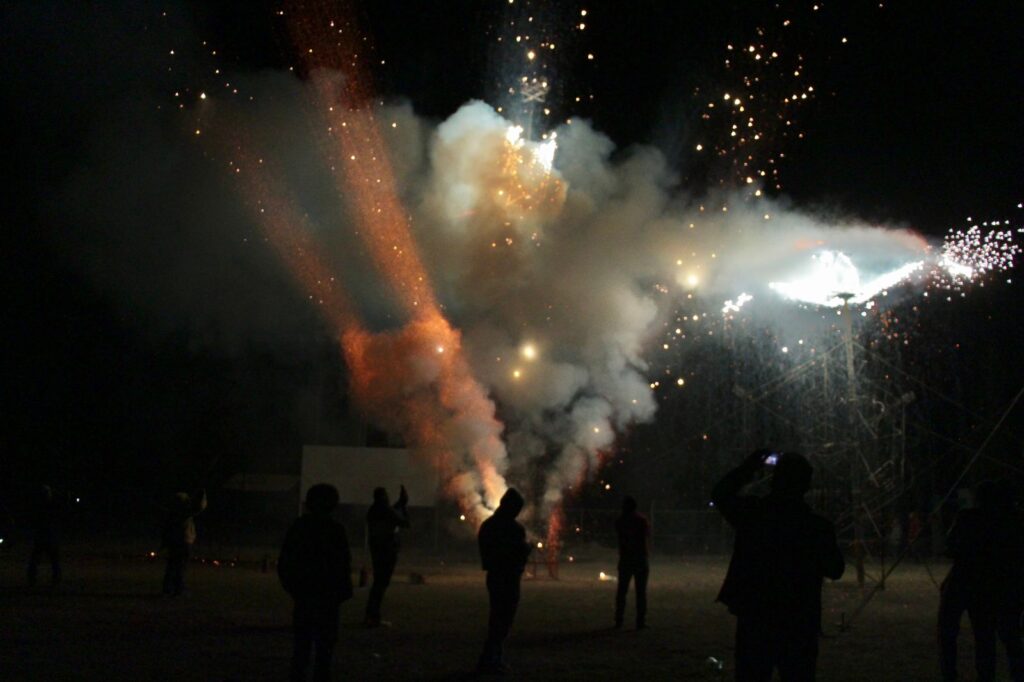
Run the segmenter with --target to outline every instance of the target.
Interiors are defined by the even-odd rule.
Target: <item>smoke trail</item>
[[[295,18],[289,21],[289,28],[311,78],[317,110],[327,126],[322,147],[340,192],[359,236],[375,266],[379,280],[387,284],[400,305],[406,320],[400,329],[374,335],[359,327],[341,330],[340,337],[350,373],[350,393],[366,417],[383,428],[401,434],[414,452],[437,468],[466,514],[479,524],[495,507],[506,488],[504,477],[507,455],[493,404],[463,357],[459,334],[449,324],[439,306],[431,280],[411,232],[410,219],[404,207],[373,94],[370,72],[359,52],[369,49],[351,15],[331,18],[337,7],[312,2],[307,8],[297,3]]]

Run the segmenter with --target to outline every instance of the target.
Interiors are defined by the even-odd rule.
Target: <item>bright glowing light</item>
[[[729,300],[725,301],[722,311],[723,314],[727,314],[731,312],[737,312],[749,301],[753,300],[753,296],[746,293],[742,293],[734,300]]]
[[[461,521],[465,521],[466,519],[466,518],[465,514],[460,514],[459,519]]]
[[[554,156],[557,149],[557,145],[554,132],[548,140],[536,146],[533,151],[535,160],[548,172],[552,171]]]
[[[699,282],[699,277],[694,273],[692,273],[687,276],[686,281],[687,285],[691,287],[696,287]]]
[[[513,370],[512,375],[514,379],[520,379],[522,375],[521,370],[517,369]]]
[[[523,130],[522,126],[512,125],[506,131],[506,141],[513,146],[519,146],[522,142],[522,136]]]
[[[522,346],[521,350],[521,354],[524,358],[528,360],[532,360],[536,359],[537,355],[537,351],[535,346],[531,343],[527,343]]]
[[[865,279],[850,257],[839,251],[823,250],[812,256],[809,268],[792,280],[785,282],[771,282],[768,286],[786,298],[829,307],[840,307],[844,303],[839,294],[847,294],[851,303],[863,303],[905,280],[924,266],[924,260],[913,261]]]

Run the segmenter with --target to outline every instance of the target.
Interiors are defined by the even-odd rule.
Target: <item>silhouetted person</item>
[[[641,629],[646,628],[646,590],[649,573],[648,553],[649,549],[650,525],[646,517],[637,512],[637,504],[634,498],[628,496],[623,499],[622,514],[616,520],[615,524],[618,537],[619,557],[618,566],[618,581],[615,606],[615,628],[621,628],[623,624],[626,600],[630,582],[635,579],[636,595],[636,628]]]
[[[32,537],[32,546],[27,571],[27,579],[30,586],[36,586],[39,562],[45,556],[51,567],[51,586],[57,586],[62,577],[59,548],[59,519],[62,508],[49,485],[42,485],[37,492],[31,512],[30,525]]]
[[[306,513],[296,520],[287,532],[278,561],[278,574],[282,585],[294,601],[294,648],[290,676],[292,682],[305,681],[311,653],[315,652],[313,679],[318,682],[329,680],[333,650],[338,637],[340,604],[352,597],[351,556],[345,529],[331,516],[339,501],[338,490],[329,484],[316,484],[307,491],[305,502]]]
[[[373,566],[373,582],[367,602],[365,620],[366,625],[373,627],[381,624],[381,604],[386,590],[390,583],[397,561],[399,545],[398,538],[398,528],[409,528],[407,509],[408,496],[403,484],[398,500],[392,508],[385,488],[378,487],[374,491],[374,501],[367,513],[368,542]]]
[[[978,486],[976,493],[976,508],[964,510],[958,514],[947,540],[948,553],[953,557],[953,565],[942,585],[938,621],[941,672],[945,681],[957,680],[957,638],[963,612],[967,611],[974,632],[976,669],[978,682],[990,682],[995,679],[996,635],[1002,640],[1008,655],[1012,680],[1024,682],[1024,649],[1021,638],[1020,617],[1024,601],[1024,526],[1014,508],[1011,491],[1002,483],[986,482]]]
[[[163,584],[163,594],[171,596],[178,596],[184,592],[184,579],[187,563],[197,536],[194,517],[206,508],[207,502],[205,491],[200,491],[194,499],[186,493],[180,492],[175,495],[167,514],[162,532],[162,548],[167,550],[167,562]]]
[[[811,512],[803,499],[810,486],[813,468],[803,456],[792,452],[779,455],[773,468],[770,493],[765,497],[741,495],[741,490],[763,470],[771,452],[759,449],[720,481],[712,492],[712,502],[736,531],[734,550],[727,574],[718,597],[737,618],[736,643],[736,681],[770,681],[774,669],[778,668],[782,682],[814,680],[821,620],[821,590],[823,577],[839,579],[845,567],[832,523]]]
[[[503,644],[510,631],[520,598],[520,583],[531,549],[526,540],[525,528],[515,520],[525,504],[523,498],[514,488],[510,488],[502,497],[498,508],[493,515],[482,523],[478,535],[478,541],[483,571],[487,572],[486,581],[489,597],[489,615],[488,634],[478,667],[481,672],[503,673],[508,670],[503,661]]]

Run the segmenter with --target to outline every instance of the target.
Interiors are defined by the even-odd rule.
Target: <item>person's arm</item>
[[[763,449],[756,451],[750,455],[737,467],[725,475],[714,487],[712,491],[712,503],[731,525],[736,526],[741,519],[744,506],[744,497],[740,495],[740,491],[753,480],[757,472],[761,470],[767,457],[772,451]]]
[[[406,486],[402,485],[401,491],[398,495],[398,500],[391,509],[394,524],[400,528],[409,528],[409,493],[406,492]]]

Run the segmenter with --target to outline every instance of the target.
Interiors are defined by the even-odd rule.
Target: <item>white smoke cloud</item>
[[[240,87],[255,95],[255,105],[210,99],[203,103],[204,139],[231,138],[239,129],[295,201],[338,270],[338,278],[373,331],[393,329],[394,335],[365,340],[364,351],[381,367],[376,385],[364,387],[368,416],[386,429],[408,430],[398,412],[415,408],[439,425],[427,443],[410,442],[447,471],[450,489],[469,506],[493,506],[507,482],[523,488],[544,514],[567,490],[593,474],[629,425],[653,420],[656,410],[646,350],[682,301],[717,312],[724,301],[749,292],[755,299],[743,309],[779,312],[769,283],[792,278],[817,250],[828,248],[848,254],[863,272],[876,274],[920,258],[926,244],[912,232],[812,216],[772,201],[752,198],[753,189],[694,200],[681,190],[669,164],[656,149],[639,147],[622,152],[584,120],[558,127],[554,170],[549,170],[536,142],[510,135],[511,124],[484,102],[469,102],[439,125],[420,119],[408,104],[389,105],[377,111],[398,189],[445,314],[455,331],[441,329],[441,338],[459,337],[467,365],[446,365],[436,353],[431,333],[418,337],[408,329],[367,257],[329,169],[335,164],[309,113],[314,87],[279,73],[236,78]],[[249,207],[242,208],[225,179],[231,147],[214,143],[215,153],[180,152],[182,129],[156,129],[131,143],[116,133],[133,125],[115,118],[97,135],[106,164],[74,176],[65,195],[71,216],[88,216],[99,225],[94,240],[109,245],[87,267],[141,310],[150,305],[160,317],[189,318],[197,300],[204,327],[218,329],[218,337],[248,339],[273,328],[279,316],[263,305],[266,295],[213,298],[234,250],[260,248]],[[260,250],[229,283],[266,283],[266,270],[280,274],[280,266]],[[86,201],[111,185],[129,188],[98,211]],[[446,395],[438,387],[446,376],[474,389],[472,396]],[[133,171],[147,160],[175,159],[142,175]],[[136,228],[137,215],[152,216],[149,234]],[[140,253],[149,254],[140,273],[133,266]],[[273,310],[293,308],[291,299]]]
[[[550,176],[533,153],[533,143],[511,142],[510,123],[483,102],[470,102],[438,126],[429,140],[427,178],[421,181],[414,222],[425,259],[437,279],[452,322],[462,331],[474,375],[492,391],[506,423],[512,483],[529,487],[543,514],[568,490],[594,473],[625,427],[653,419],[656,409],[644,352],[670,312],[687,293],[718,311],[726,299],[749,291],[775,314],[784,306],[768,284],[792,276],[824,248],[855,255],[858,269],[881,273],[921,258],[927,244],[912,232],[815,217],[753,195],[754,189],[693,201],[682,192],[662,154],[651,148],[637,148],[616,159],[612,142],[581,120],[557,129],[558,153]]]

